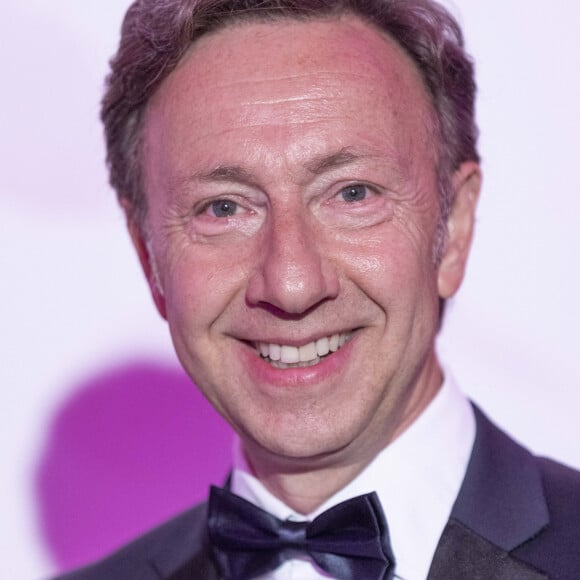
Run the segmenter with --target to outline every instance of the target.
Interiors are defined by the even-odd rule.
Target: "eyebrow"
[[[364,155],[356,153],[352,148],[344,147],[339,150],[328,155],[323,155],[317,156],[306,164],[306,169],[311,173],[315,175],[319,175],[329,170],[350,164],[360,159],[369,157],[369,155]],[[256,183],[257,179],[252,172],[239,165],[221,165],[206,173],[204,172],[197,173],[191,177],[195,179],[206,182],[234,182],[252,184]]]
[[[242,167],[237,165],[221,165],[206,173],[197,173],[194,177],[202,181],[234,182],[254,183],[255,181],[253,174]]]
[[[314,160],[307,164],[307,169],[313,174],[318,175],[323,173],[328,170],[350,164],[358,160],[369,156],[356,153],[352,148],[344,147],[336,152],[329,155],[323,155],[315,158]]]

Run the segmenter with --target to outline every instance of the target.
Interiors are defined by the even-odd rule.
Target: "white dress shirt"
[[[396,562],[395,577],[406,580],[424,580],[427,576],[435,550],[448,518],[464,477],[475,437],[475,420],[472,407],[448,374],[438,394],[415,422],[384,450],[349,484],[330,498],[314,512],[306,516],[298,514],[270,493],[252,474],[243,454],[240,440],[236,439],[234,450],[234,468],[230,487],[233,492],[283,520],[305,521],[310,520],[331,507],[352,497],[376,491],[386,517],[392,547]],[[330,578],[306,556],[287,561],[275,570],[263,576],[260,580],[318,580]]]

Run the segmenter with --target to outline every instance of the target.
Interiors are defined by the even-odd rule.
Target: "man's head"
[[[129,214],[130,229],[161,314],[167,318],[178,357],[202,391],[242,436],[255,469],[262,474],[276,464],[282,469],[307,469],[319,464],[364,464],[419,414],[439,387],[441,377],[434,352],[440,301],[452,295],[461,283],[470,241],[479,182],[473,118],[473,84],[469,62],[461,50],[459,32],[445,14],[427,2],[377,2],[372,11],[383,23],[379,28],[347,3],[288,2],[295,14],[280,16],[283,2],[258,2],[253,13],[245,3],[206,3],[214,12],[192,19],[198,3],[138,2],[129,13],[104,108],[113,181]],[[137,65],[131,46],[150,47],[149,56]],[[250,10],[231,17],[232,4]],[[182,24],[169,33],[171,19]]]

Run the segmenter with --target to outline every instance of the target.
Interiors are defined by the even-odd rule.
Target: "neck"
[[[363,470],[366,465],[356,465],[342,466],[329,464],[325,467],[318,466],[315,470],[302,469],[294,471],[268,470],[257,470],[253,468],[254,474],[268,491],[297,513],[305,515],[312,513],[326,501],[355,478]]]

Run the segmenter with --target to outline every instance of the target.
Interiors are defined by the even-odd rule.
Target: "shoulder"
[[[539,534],[517,550],[517,556],[532,563],[541,568],[550,570],[555,578],[567,579],[580,578],[580,472],[547,458],[535,458],[541,474],[544,496],[548,508],[549,522]]]
[[[562,536],[563,542],[567,538],[574,542],[575,551],[580,561],[580,472],[547,458],[538,458],[537,461],[541,472],[545,495],[550,515],[550,526],[553,532]]]
[[[206,525],[207,503],[202,503],[177,516],[143,535],[104,559],[86,567],[58,577],[55,580],[122,580],[136,579],[143,580],[153,580],[164,576],[159,573],[178,568],[185,562],[193,557],[206,546]]]
[[[570,513],[575,513],[577,516],[580,512],[580,472],[551,459],[539,457],[537,461],[541,471],[547,497],[555,507],[560,506],[564,507]],[[559,507],[557,511],[561,511]]]

